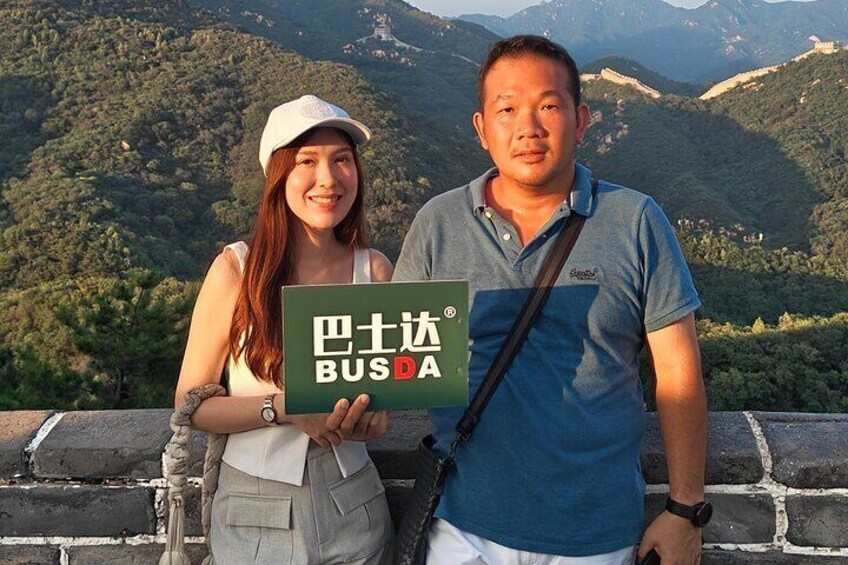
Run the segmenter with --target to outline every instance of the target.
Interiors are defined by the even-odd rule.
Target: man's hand
[[[332,445],[339,445],[343,439],[339,431],[339,426],[352,410],[348,399],[340,399],[335,405],[332,413],[307,414],[287,416],[286,420],[295,426],[322,447],[328,447]],[[364,407],[358,414],[364,413]]]
[[[366,411],[371,398],[366,394],[360,394],[352,404],[346,399],[341,399],[335,404],[333,413],[325,414],[313,414],[290,416],[286,419],[309,436],[321,446],[339,445],[343,440],[360,441],[374,440],[380,437],[386,432],[388,424],[388,412],[381,410],[376,412]]]
[[[353,437],[345,439],[353,439],[359,441],[369,441],[378,439],[384,435],[387,430],[389,417],[388,412],[384,410],[365,414],[374,414],[369,422],[363,424],[364,417],[354,429]]]
[[[685,504],[692,504],[704,499],[704,480],[707,438],[707,417],[705,393],[693,313],[646,336],[656,377],[656,393],[657,409],[667,460],[669,475],[669,493],[671,498]],[[654,548],[660,556],[662,565],[696,565],[700,562],[701,532],[691,521],[664,511],[646,530],[639,553],[642,557]]]
[[[366,394],[361,394],[353,404],[339,425],[337,431],[343,440],[362,441],[377,439],[385,433],[388,423],[388,413],[383,410],[375,412],[366,410],[371,398]]]
[[[652,522],[645,532],[638,551],[638,562],[642,560],[653,548],[660,555],[662,565],[699,565],[702,545],[702,530],[688,520],[665,511]]]

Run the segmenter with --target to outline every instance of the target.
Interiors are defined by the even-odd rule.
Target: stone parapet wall
[[[713,86],[706,92],[700,96],[700,100],[706,100],[717,97],[729,91],[738,86],[746,83],[754,79],[774,72],[780,68],[780,66],[771,66],[740,73]]]
[[[600,78],[605,79],[616,84],[632,87],[645,94],[653,98],[661,98],[661,93],[655,89],[648,86],[636,79],[619,73],[609,68],[603,68],[600,73]]]
[[[0,413],[0,565],[23,564],[97,565],[103,563],[156,564],[163,548],[167,518],[166,482],[163,477],[162,450],[170,437],[168,409],[61,413],[38,411]],[[706,495],[716,507],[714,520],[704,531],[705,545],[703,564],[848,564],[848,415],[823,415],[768,413],[711,413]],[[412,485],[417,439],[427,432],[427,420],[421,412],[394,415],[388,435],[368,447],[382,476],[395,520],[402,512]],[[664,503],[668,479],[656,415],[650,413],[641,462],[648,488],[645,501],[648,519],[660,512]],[[200,535],[198,500],[204,438],[202,433],[194,434],[191,488],[186,499],[188,547],[194,563],[199,563],[206,550]]]

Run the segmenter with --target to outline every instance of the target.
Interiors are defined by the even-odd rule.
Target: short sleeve
[[[428,240],[429,224],[428,220],[424,217],[427,210],[426,205],[416,215],[404,240],[400,254],[396,263],[392,279],[393,282],[419,281],[430,280],[432,269],[432,254],[428,251],[431,246]]]
[[[649,198],[643,208],[639,226],[639,242],[643,276],[642,301],[643,324],[647,333],[658,330],[682,318],[697,309],[701,304],[682,251],[670,223],[659,206],[653,199]]]

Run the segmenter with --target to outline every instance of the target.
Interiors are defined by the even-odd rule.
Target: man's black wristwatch
[[[689,520],[697,527],[702,527],[708,524],[713,514],[713,508],[710,502],[701,502],[693,506],[690,506],[679,503],[668,497],[666,504],[666,510],[671,513]]]

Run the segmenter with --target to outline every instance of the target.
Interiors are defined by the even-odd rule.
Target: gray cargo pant
[[[222,462],[218,488],[213,504],[210,536],[214,565],[329,565],[333,564],[390,565],[393,530],[383,486],[371,461],[363,468],[344,480],[332,449],[310,443],[303,485],[299,487],[285,483],[262,479],[242,472]]]

